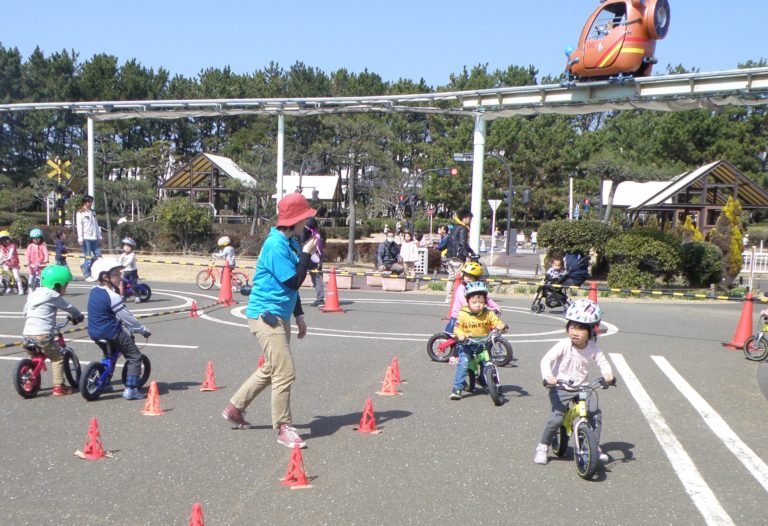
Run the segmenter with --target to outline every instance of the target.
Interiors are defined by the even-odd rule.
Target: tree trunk
[[[612,183],[608,198],[606,205],[605,214],[604,213],[603,223],[609,223],[610,215],[611,215],[613,202],[618,184],[618,183],[612,180]]]
[[[355,247],[356,219],[355,196],[355,183],[356,175],[355,171],[356,163],[356,154],[353,153],[349,169],[347,190],[348,206],[349,237],[348,238],[348,252],[346,260],[347,264],[354,264]]]

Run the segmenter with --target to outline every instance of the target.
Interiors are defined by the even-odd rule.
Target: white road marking
[[[186,349],[196,349],[200,346],[192,345],[168,344],[147,343],[143,343],[141,342],[136,344],[140,346],[175,348]],[[24,335],[10,334],[0,334],[0,338],[10,338],[18,340],[22,340]],[[73,339],[69,340],[65,340],[68,342],[87,343],[95,343],[90,339]]]
[[[621,354],[610,353],[610,356],[623,380],[650,426],[668,459],[688,494],[708,525],[734,525],[733,521],[723,508],[714,494],[703,478],[690,457],[672,431],[664,418]]]
[[[650,356],[654,361],[675,386],[689,401],[717,437],[721,439],[726,446],[747,469],[760,484],[768,492],[768,465],[750,448],[745,444],[725,421],[713,408],[674,368],[663,356]]]

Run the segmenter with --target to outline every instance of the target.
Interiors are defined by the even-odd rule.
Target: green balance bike
[[[463,344],[472,351],[473,355],[468,364],[467,379],[465,383],[465,390],[468,392],[474,392],[477,383],[487,391],[495,406],[501,406],[505,400],[500,388],[499,374],[497,366],[491,358],[490,350],[496,345],[499,340],[504,340],[498,331],[492,331],[488,336],[480,338],[471,338]]]

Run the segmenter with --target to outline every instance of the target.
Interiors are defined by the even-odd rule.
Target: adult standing
[[[81,207],[76,214],[76,226],[78,237],[78,243],[83,246],[83,263],[81,266],[84,278],[88,281],[92,281],[90,268],[94,260],[101,256],[100,243],[102,236],[93,206],[94,197],[88,195],[83,195],[81,202]]]
[[[302,241],[303,244],[312,237],[316,238],[317,242],[314,252],[311,254],[309,267],[312,284],[316,294],[316,300],[311,304],[314,306],[325,306],[324,295],[324,289],[322,269],[322,261],[324,253],[324,244],[317,220],[313,216],[307,220]]]
[[[454,218],[454,227],[449,236],[446,256],[447,260],[448,279],[446,286],[446,290],[445,303],[451,303],[454,284],[457,274],[469,257],[474,252],[469,245],[469,228],[473,215],[468,209],[462,209]]]
[[[537,237],[538,235],[536,230],[535,229],[531,232],[530,237],[530,241],[532,248],[533,253],[535,254],[537,250],[538,241]]]
[[[294,315],[298,329],[298,338],[302,339],[306,335],[307,327],[304,321],[301,303],[298,299],[298,291],[306,276],[312,254],[316,247],[316,238],[312,237],[300,249],[298,241],[309,218],[315,216],[316,212],[301,194],[291,193],[278,202],[278,220],[263,245],[258,260],[246,312],[250,332],[256,337],[265,357],[264,364],[247,379],[230,400],[230,404],[223,410],[222,416],[239,428],[247,428],[251,426],[244,418],[246,409],[256,396],[266,388],[271,385],[272,425],[278,432],[277,442],[288,447],[307,447],[293,426],[290,408],[290,391],[295,379],[294,363],[290,348],[290,316]]]

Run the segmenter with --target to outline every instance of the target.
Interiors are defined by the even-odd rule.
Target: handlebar
[[[602,377],[599,378],[590,383],[586,384],[574,385],[570,382],[559,380],[553,385],[549,384],[545,378],[542,381],[545,388],[563,390],[575,392],[598,388],[606,389],[610,386],[617,386],[617,380],[615,376],[610,384]]]

